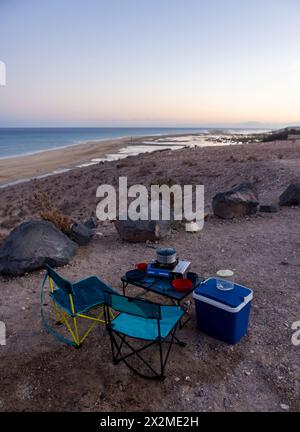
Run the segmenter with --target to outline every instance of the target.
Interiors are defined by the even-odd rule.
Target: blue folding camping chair
[[[164,373],[166,365],[173,343],[182,346],[186,345],[175,336],[178,325],[185,311],[179,306],[170,305],[166,306],[154,303],[144,299],[129,297],[111,292],[105,292],[105,319],[108,332],[110,336],[113,361],[116,364],[122,361],[135,373],[142,377],[152,379],[165,379]],[[154,368],[144,357],[141,352],[157,344],[159,351],[159,367]],[[147,369],[147,373],[142,372],[132,362],[128,362],[130,357],[133,357]],[[132,340],[138,340],[146,342],[142,347],[136,348],[132,345]],[[116,317],[112,318],[111,313],[111,309],[120,313]],[[165,354],[163,352],[163,344],[169,344]]]
[[[63,342],[76,347],[80,347],[97,323],[105,323],[104,316],[104,296],[105,292],[109,292],[114,293],[115,291],[96,276],[92,276],[74,283],[72,283],[62,277],[50,266],[46,265],[46,271],[42,286],[41,297],[41,314],[44,325],[47,330]],[[54,313],[57,324],[64,324],[70,335],[72,340],[66,338],[51,327],[47,321],[43,310],[44,304],[44,288],[47,280],[49,281],[50,295],[53,302]],[[78,323],[79,319],[89,321],[89,326],[81,335]],[[107,313],[112,319],[114,316],[110,308]],[[97,310],[96,315],[90,315],[93,310]]]

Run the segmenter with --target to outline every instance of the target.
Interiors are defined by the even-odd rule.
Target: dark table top
[[[174,300],[180,301],[186,297],[194,291],[194,290],[203,279],[204,278],[199,278],[198,283],[188,290],[184,292],[178,292],[172,287],[172,283],[170,279],[154,276],[149,275],[145,275],[145,277],[141,280],[135,280],[129,279],[125,276],[121,277],[121,281],[144,289],[150,291],[154,292]]]

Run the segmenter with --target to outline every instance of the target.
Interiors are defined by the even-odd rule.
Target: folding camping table
[[[148,292],[152,292],[160,295],[171,300],[172,303],[176,305],[181,306],[181,302],[194,291],[197,286],[205,279],[200,277],[199,278],[198,282],[191,288],[183,292],[179,292],[174,289],[172,285],[172,281],[168,278],[153,276],[145,274],[145,278],[138,280],[128,279],[125,274],[121,279],[123,287],[123,295],[126,295],[126,289],[128,285],[132,285],[144,289],[143,294]],[[183,322],[185,323],[180,322],[180,328],[184,325],[190,320],[190,316]],[[186,309],[184,313],[188,315],[188,309],[183,307],[183,309]]]

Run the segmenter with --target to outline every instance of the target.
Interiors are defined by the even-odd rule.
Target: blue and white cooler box
[[[209,278],[200,284],[195,290],[193,294],[195,302],[198,326],[201,331],[213,337],[231,344],[237,343],[247,332],[251,305],[253,294],[252,290],[243,286],[237,284],[233,284],[233,289],[225,291],[217,288],[217,278]]]

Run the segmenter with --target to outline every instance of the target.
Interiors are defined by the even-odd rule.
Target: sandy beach
[[[35,177],[50,173],[57,170],[67,169],[83,163],[95,157],[105,157],[106,153],[117,152],[124,147],[130,142],[130,138],[121,138],[116,140],[106,140],[95,142],[89,142],[82,144],[74,145],[60,149],[51,150],[24,156],[18,156],[10,158],[0,159],[0,185],[12,182],[17,180]]]
[[[33,178],[82,166],[95,164],[100,160],[106,160],[121,159],[130,154],[135,154],[147,151],[154,151],[159,147],[163,147],[165,142],[168,147],[184,145],[190,143],[190,136],[178,135],[173,135],[155,136],[127,137],[95,141],[72,145],[66,147],[43,151],[32,154],[18,156],[0,159],[0,186],[17,181],[27,180]],[[200,134],[195,136],[198,143],[204,142],[204,137]],[[180,141],[171,142],[177,139]]]
[[[213,275],[220,268],[233,268],[237,282],[254,289],[254,297],[248,335],[233,347],[209,337],[197,330],[195,310],[192,302],[191,320],[180,332],[180,338],[187,343],[186,348],[174,347],[167,370],[167,378],[163,383],[147,382],[135,376],[122,365],[112,365],[109,339],[103,327],[93,332],[81,350],[75,350],[59,343],[43,329],[40,318],[39,292],[42,275],[39,271],[17,278],[0,278],[1,318],[7,325],[7,345],[0,349],[0,411],[104,411],[156,410],[171,411],[281,411],[282,403],[291,411],[300,411],[299,399],[300,389],[299,348],[291,343],[292,323],[300,319],[299,268],[299,236],[300,228],[299,207],[286,207],[275,213],[261,213],[244,218],[225,221],[211,215],[207,220],[202,231],[195,234],[188,234],[180,227],[173,230],[172,234],[161,242],[161,246],[175,246],[180,257],[192,261],[192,269],[205,277]],[[266,143],[160,151],[82,168],[6,188],[0,191],[0,242],[18,223],[38,216],[38,209],[33,196],[35,191],[45,192],[61,212],[79,221],[94,214],[97,202],[95,191],[100,184],[107,183],[117,185],[119,176],[128,176],[128,184],[141,183],[147,186],[155,183],[205,184],[205,201],[208,209],[215,193],[226,190],[242,181],[251,181],[257,186],[260,203],[277,203],[279,195],[291,181],[300,180],[300,141],[281,141]],[[155,244],[131,244],[121,241],[112,223],[106,222],[98,225],[97,234],[89,245],[81,248],[70,264],[60,269],[61,274],[73,281],[95,273],[116,289],[121,291],[120,277],[138,261],[153,259]],[[63,151],[72,156],[76,148]],[[149,295],[150,299],[162,302],[161,298]],[[138,290],[132,288],[128,293],[137,294]],[[47,158],[42,155],[46,168]],[[83,158],[78,154],[78,162]]]
[[[228,143],[232,139],[234,143],[239,143],[239,135],[230,134],[224,131],[207,134],[202,133],[190,134],[178,134],[153,136],[127,137],[95,141],[72,145],[66,147],[43,151],[32,154],[0,159],[0,187],[8,184],[42,176],[78,167],[91,165],[101,161],[122,159],[128,156],[140,153],[156,151],[158,149],[165,149],[170,148],[177,149],[187,146],[217,146],[222,145],[223,141]]]

